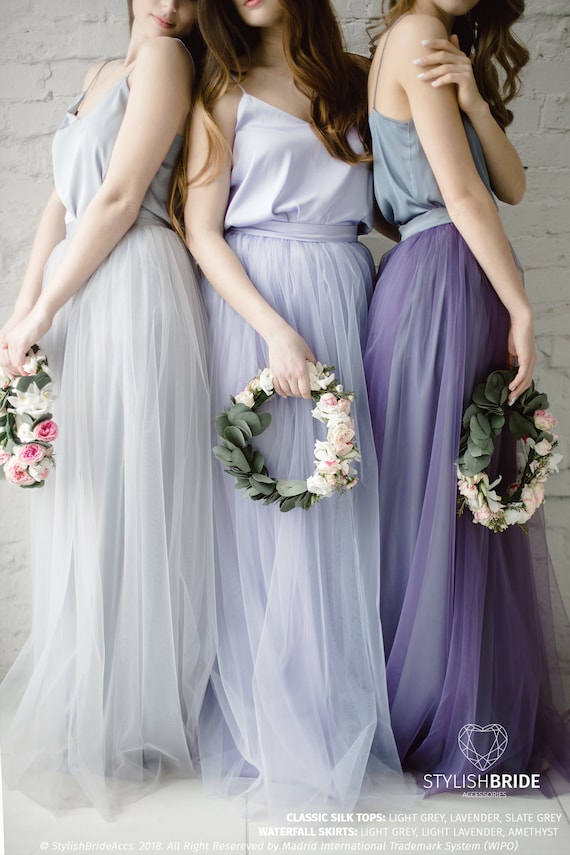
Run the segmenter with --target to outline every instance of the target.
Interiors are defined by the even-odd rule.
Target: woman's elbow
[[[507,187],[501,188],[500,192],[494,191],[500,202],[511,205],[518,205],[523,199],[526,192],[526,176],[524,172],[518,181],[513,182]]]

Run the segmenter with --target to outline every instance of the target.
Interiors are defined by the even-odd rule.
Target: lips
[[[158,26],[163,29],[171,29],[175,27],[174,22],[167,20],[153,14],[153,19]],[[259,2],[259,0],[252,0],[252,2]]]
[[[257,6],[264,1],[262,0],[247,0],[244,4],[244,6],[249,8],[253,8]]]

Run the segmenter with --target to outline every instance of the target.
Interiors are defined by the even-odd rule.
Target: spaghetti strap
[[[403,15],[395,22],[394,22],[388,30],[381,51],[379,63],[376,75],[376,79],[375,84],[372,102],[372,107],[375,108],[377,91],[378,87],[380,72],[384,55],[385,50],[390,36],[394,28],[406,17],[409,15]]]
[[[85,97],[94,84],[98,78],[101,72],[106,65],[115,60],[109,59],[102,63],[87,87],[83,91],[79,96],[73,103],[69,109],[73,114],[73,115],[77,115],[79,109]]]
[[[92,87],[97,80],[101,72],[105,66],[111,62],[116,61],[113,59],[109,59],[102,63],[90,82],[82,94],[82,99]]]

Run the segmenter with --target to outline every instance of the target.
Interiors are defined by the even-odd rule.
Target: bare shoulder
[[[243,90],[239,86],[235,85],[221,96],[216,103],[213,109],[212,113],[214,120],[225,137],[228,141],[232,142],[234,137],[239,104],[244,94]]]
[[[412,14],[405,16],[398,21],[385,33],[381,37],[376,50],[376,55],[381,52],[385,43],[389,39],[390,54],[398,56],[407,56],[412,54],[417,58],[425,49],[421,43],[424,39],[447,38],[448,34],[444,25],[438,18],[427,14]]]
[[[147,40],[141,47],[137,59],[133,75],[136,74],[137,69],[141,69],[145,72],[163,71],[167,74],[183,75],[187,77],[193,74],[193,61],[187,49],[178,39],[170,38],[156,38]]]

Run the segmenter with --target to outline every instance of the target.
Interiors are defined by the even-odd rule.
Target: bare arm
[[[526,179],[525,172],[517,152],[505,133],[492,116],[489,106],[479,92],[473,73],[471,60],[460,50],[457,35],[452,35],[450,39],[436,39],[424,40],[423,44],[429,51],[426,56],[418,59],[417,63],[422,80],[436,87],[455,84],[459,106],[468,116],[480,140],[485,158],[493,191],[500,200],[509,204],[518,204],[523,198],[526,188]]]
[[[509,338],[509,352],[519,360],[519,371],[510,386],[512,403],[530,384],[536,360],[532,312],[499,217],[491,198],[477,173],[462,124],[455,93],[450,86],[430,87],[417,78],[417,67],[413,63],[421,37],[439,38],[445,35],[442,23],[429,16],[414,15],[408,18],[394,31],[387,59],[393,58],[392,72],[407,97],[414,122],[422,144],[434,173],[451,218],[486,274],[511,317],[511,330]]]
[[[131,78],[131,90],[125,115],[114,146],[107,174],[100,189],[89,204],[70,242],[64,257],[39,296],[31,312],[7,334],[8,354],[6,363],[13,371],[23,364],[28,348],[49,329],[56,313],[81,287],[110,253],[135,221],[145,194],[184,120],[189,108],[191,85],[191,60],[181,45],[170,39],[156,39],[144,44]]]
[[[47,203],[39,223],[23,282],[11,316],[0,331],[0,347],[4,347],[7,333],[17,325],[32,309],[36,303],[41,291],[44,267],[53,249],[65,236],[65,210],[54,189]]]
[[[305,341],[273,308],[261,295],[247,275],[240,261],[224,238],[224,219],[229,197],[231,165],[229,158],[222,173],[207,184],[190,184],[184,215],[188,246],[210,283],[225,301],[249,323],[266,341],[269,353],[269,366],[272,372],[276,391],[284,397],[293,396],[311,397],[306,360],[316,361]],[[188,176],[197,175],[209,155],[203,110],[196,109],[192,119]],[[231,147],[233,141],[238,95],[232,92],[221,99],[215,113],[215,119]]]

